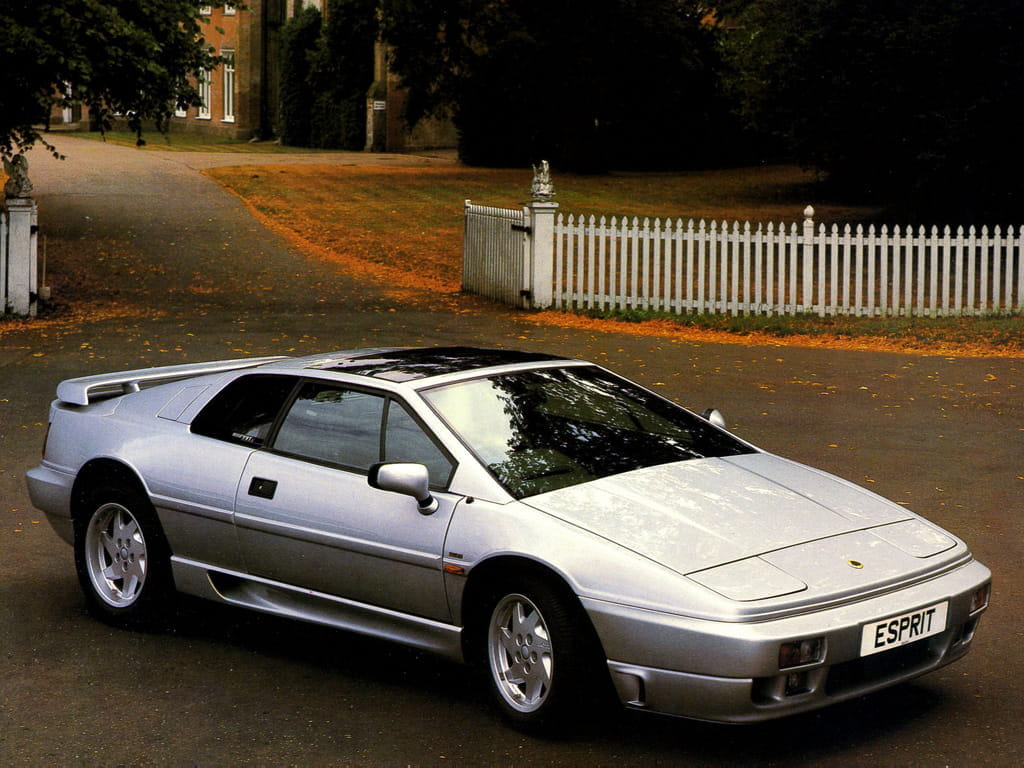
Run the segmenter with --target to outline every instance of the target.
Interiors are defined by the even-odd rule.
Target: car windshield
[[[632,470],[683,460],[748,453],[753,449],[684,409],[598,367],[544,368],[435,387],[424,392],[425,399],[514,497],[521,498]]]

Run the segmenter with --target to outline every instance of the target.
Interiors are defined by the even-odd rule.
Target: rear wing
[[[88,405],[93,401],[139,391],[143,385],[155,385],[198,376],[254,367],[285,358],[281,356],[265,357],[193,363],[100,374],[61,381],[57,388],[57,398],[62,402],[74,405]]]

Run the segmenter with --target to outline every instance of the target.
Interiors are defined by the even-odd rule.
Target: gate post
[[[34,200],[27,198],[6,198],[7,222],[7,257],[6,284],[7,306],[0,309],[22,316],[35,316],[37,307],[37,290],[38,274],[36,236],[37,226],[37,206]]]
[[[540,167],[534,166],[534,174],[531,190],[531,201],[527,207],[530,216],[529,239],[529,281],[527,285],[530,307],[536,309],[550,308],[554,302],[554,293],[553,289],[555,240],[554,226],[558,203],[552,200],[555,194],[547,160],[541,162]]]

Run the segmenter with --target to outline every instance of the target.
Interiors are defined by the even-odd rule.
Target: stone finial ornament
[[[33,187],[28,175],[28,163],[24,155],[20,154],[15,156],[10,160],[4,158],[3,163],[4,170],[9,178],[4,187],[5,196],[9,198],[29,198]]]
[[[531,196],[533,201],[538,202],[550,202],[555,195],[554,187],[551,178],[548,161],[542,160],[539,167],[533,164],[533,178],[531,188]]]

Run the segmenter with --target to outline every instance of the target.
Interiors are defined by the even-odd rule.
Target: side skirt
[[[460,662],[464,662],[460,627],[378,607],[237,572],[214,568],[207,564],[179,557],[172,557],[172,570],[177,589],[184,593],[262,612],[377,637],[430,652]]]

